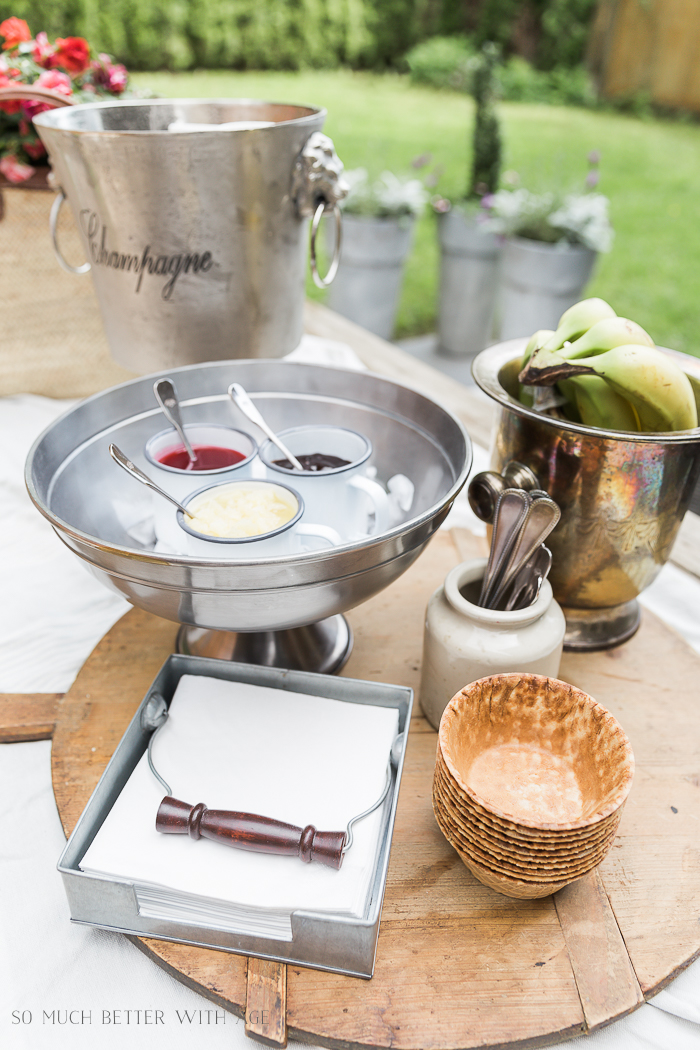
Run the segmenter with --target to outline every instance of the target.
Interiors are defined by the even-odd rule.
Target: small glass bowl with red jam
[[[249,433],[220,424],[186,424],[184,429],[196,456],[196,462],[192,464],[176,429],[170,428],[153,435],[146,444],[144,451],[154,482],[180,502],[209,481],[213,483],[231,480],[244,480],[264,477],[264,468],[258,458],[258,444]],[[169,510],[167,502],[155,495],[153,502],[156,539],[177,551],[182,546],[182,533]]]

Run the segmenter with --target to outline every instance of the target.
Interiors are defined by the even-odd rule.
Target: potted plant
[[[599,155],[594,151],[588,158],[591,166],[584,191],[568,193],[550,192],[535,194],[524,188],[504,189],[485,199],[490,217],[487,225],[494,233],[506,235],[501,266],[500,313],[500,338],[504,340],[530,334],[537,329],[555,329],[562,313],[583,297],[583,290],[591,275],[598,252],[608,252],[612,245],[613,233],[608,214],[608,198],[597,192]]]
[[[450,356],[474,356],[491,342],[501,243],[495,232],[489,228],[487,215],[481,202],[495,193],[499,183],[501,159],[501,136],[495,106],[497,92],[496,69],[499,50],[488,42],[472,62],[472,91],[476,102],[472,167],[466,197],[462,202],[452,204],[444,198],[436,197],[432,203],[438,215],[438,226],[441,254],[438,320],[438,352]]]
[[[427,203],[428,195],[422,182],[414,178],[400,178],[387,170],[372,182],[365,168],[344,173],[351,189],[340,205],[343,213],[343,239],[340,265],[328,296],[328,307],[388,340],[393,332],[400,294],[404,265],[411,248],[415,221]]]

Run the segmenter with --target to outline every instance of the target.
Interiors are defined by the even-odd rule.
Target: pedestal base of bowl
[[[583,609],[562,607],[566,618],[566,630],[564,644],[564,651],[596,651],[611,648],[626,641],[634,635],[639,628],[641,616],[640,606],[636,599],[613,607],[596,609]]]
[[[177,651],[182,654],[229,660],[257,665],[332,674],[340,671],[350,655],[353,645],[352,631],[345,618],[339,614],[305,626],[275,631],[241,632],[211,630],[185,625],[181,626],[177,639]]]

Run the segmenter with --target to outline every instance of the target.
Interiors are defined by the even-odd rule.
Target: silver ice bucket
[[[137,374],[208,360],[282,357],[298,345],[302,332],[307,219],[313,217],[314,233],[325,209],[334,211],[347,190],[331,140],[321,134],[325,109],[252,100],[161,100],[92,103],[44,112],[34,122],[49,153],[58,195],[52,213],[52,234],[61,266],[75,273],[91,272],[113,358]],[[64,261],[55,237],[58,211],[67,197],[84,241],[87,263],[77,268]]]

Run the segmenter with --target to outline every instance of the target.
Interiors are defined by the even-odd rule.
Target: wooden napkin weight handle
[[[319,832],[312,824],[302,828],[266,817],[242,812],[207,809],[203,803],[192,806],[167,795],[161,802],[156,817],[156,830],[165,834],[189,834],[192,839],[207,838],[235,848],[256,852],[300,857],[306,863],[313,861],[337,869],[341,868],[346,832]]]

